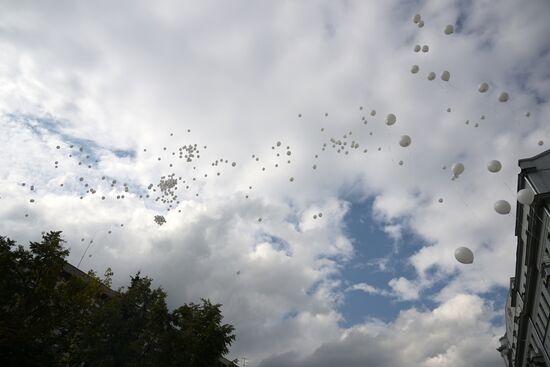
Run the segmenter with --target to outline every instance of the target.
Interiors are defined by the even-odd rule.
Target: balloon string
[[[93,240],[95,236],[94,235],[90,241],[83,254],[82,255],[82,256],[77,266],[77,268],[79,268],[81,263],[83,260],[88,250],[93,243]]]

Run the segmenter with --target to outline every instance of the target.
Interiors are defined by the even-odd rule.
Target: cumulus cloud
[[[493,311],[480,297],[470,295],[460,294],[431,311],[421,311],[410,309],[402,311],[394,322],[386,324],[373,320],[361,325],[357,325],[346,332],[340,340],[324,344],[309,355],[303,358],[297,357],[296,352],[289,352],[267,358],[259,366],[265,367],[290,366],[294,367],[343,365],[348,366],[359,366],[370,365],[382,367],[419,366],[501,366],[503,361],[495,357],[493,345],[498,341],[500,330],[494,328],[486,321]]]
[[[490,0],[467,2],[448,0],[419,2],[236,2],[229,5],[214,1],[183,5],[174,1],[156,7],[146,2],[57,3],[5,1],[0,16],[0,232],[20,241],[34,240],[41,230],[62,229],[71,249],[70,262],[78,263],[90,239],[94,241],[82,263],[82,268],[114,268],[116,285],[127,283],[128,275],[142,268],[169,292],[171,306],[208,297],[223,304],[224,315],[238,330],[231,357],[248,356],[254,365],[321,365],[320,360],[351,366],[363,359],[374,365],[468,365],[497,364],[495,330],[491,329],[480,295],[496,287],[506,287],[514,268],[514,215],[500,216],[491,209],[500,198],[514,203],[518,159],[539,153],[550,141],[548,63],[549,5],[543,0],[522,4],[507,0],[495,8]],[[412,266],[413,275],[398,268],[386,284],[348,281],[341,276],[358,251],[343,229],[350,202],[374,197],[372,223],[378,224],[395,243],[393,257],[401,256],[412,237],[423,245],[408,257],[398,259]],[[406,310],[391,324],[372,322],[342,330],[340,310],[348,289],[386,296],[401,301],[431,299],[440,306],[431,311]],[[178,180],[178,197],[169,203],[156,201],[159,179],[174,173]],[[453,259],[454,248],[468,245],[475,253],[474,265],[464,267]],[[178,158],[179,148],[197,144],[201,158],[191,163]],[[468,329],[449,315],[466,309],[472,306],[475,323],[465,316]],[[386,273],[390,258],[377,256],[365,261]],[[494,158],[504,163],[500,173],[491,175],[484,166]],[[459,161],[465,165],[464,174],[451,181],[450,166]],[[426,25],[418,29],[410,19],[414,13],[421,13]],[[398,121],[390,127],[383,123],[387,113],[395,113]],[[406,149],[397,144],[404,133],[413,138]],[[501,91],[508,91],[511,100],[502,104],[497,98]],[[413,53],[415,44],[430,46],[430,52]],[[442,33],[446,24],[456,24],[453,36]],[[476,91],[481,81],[490,84],[487,94]],[[451,80],[443,83],[438,75],[449,69]],[[331,139],[347,142],[346,148],[332,147]],[[159,228],[153,218],[162,214],[167,222]],[[457,338],[438,330],[456,328]],[[425,77],[432,70],[439,77],[432,82]],[[413,63],[420,66],[417,75],[409,72]],[[437,282],[445,282],[436,292],[432,289]]]

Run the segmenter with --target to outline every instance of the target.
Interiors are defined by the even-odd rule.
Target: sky
[[[129,284],[130,276],[140,270],[166,291],[170,308],[205,298],[222,305],[223,321],[236,327],[236,339],[227,358],[244,358],[249,367],[366,366],[392,367],[409,366],[502,366],[498,340],[504,333],[504,307],[510,278],[514,275],[516,240],[514,233],[518,161],[546,150],[550,143],[550,22],[550,5],[546,0],[492,2],[488,0],[374,1],[161,1],[5,1],[0,1],[0,234],[22,243],[39,240],[43,231],[60,230],[71,252],[67,260],[83,270],[114,270],[114,289]],[[464,245],[474,252],[474,264],[460,264],[454,257],[455,249]],[[501,216],[492,207],[498,199],[511,203],[511,213]],[[490,160],[499,160],[503,168],[494,174],[486,169]],[[462,162],[465,171],[453,180],[451,166]],[[398,144],[404,134],[412,140],[407,148]],[[396,117],[395,124],[386,124],[389,113]],[[479,84],[487,82],[489,89],[481,94]],[[503,91],[510,97],[504,103],[498,99]],[[440,77],[445,70],[451,74],[447,82]],[[452,25],[455,32],[446,35],[445,26]],[[423,27],[412,20],[419,13]],[[427,44],[427,52],[414,50]]]

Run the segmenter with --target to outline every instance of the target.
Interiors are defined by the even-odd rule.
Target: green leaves
[[[0,365],[57,366],[185,366],[193,367],[216,366],[220,357],[228,352],[228,348],[235,339],[233,326],[222,323],[221,305],[202,299],[202,303],[183,305],[170,312],[166,304],[166,294],[161,288],[151,289],[152,279],[141,276],[139,272],[131,278],[130,286],[117,292],[110,290],[113,273],[109,267],[101,280],[92,270],[86,275],[64,261],[70,252],[63,248],[62,232],[51,232],[43,236],[42,242],[31,242],[29,251],[11,240],[0,236]]]

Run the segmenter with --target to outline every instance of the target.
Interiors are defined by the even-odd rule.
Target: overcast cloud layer
[[[546,1],[450,1],[197,1],[192,3],[135,1],[3,1],[0,7],[0,233],[22,242],[38,239],[41,231],[62,230],[71,250],[69,261],[84,270],[113,268],[116,286],[128,284],[128,277],[140,269],[168,292],[171,307],[205,297],[223,304],[224,321],[236,326],[237,339],[228,358],[248,358],[247,366],[456,366],[502,366],[496,347],[505,330],[501,321],[505,305],[493,302],[488,292],[507,288],[516,263],[514,229],[518,159],[537,155],[550,145],[550,39],[550,4]],[[412,272],[394,270],[387,284],[375,284],[367,277],[353,285],[341,275],[355,261],[359,248],[346,231],[344,219],[354,202],[373,199],[373,214],[368,223],[383,229],[393,246],[387,258],[370,259],[385,273],[396,258],[408,263]],[[369,316],[369,304],[364,304],[364,321],[344,328],[341,308],[350,292],[365,292],[403,305],[397,318],[388,323]],[[174,202],[156,201],[160,177],[172,174],[179,179]],[[454,260],[454,249],[466,245],[476,254],[473,265],[463,265]],[[510,215],[495,214],[493,203],[501,198],[513,204]],[[458,179],[451,180],[450,166],[461,161],[466,169]],[[500,173],[488,173],[486,163],[494,158],[503,163]],[[190,162],[177,156],[196,143],[198,151]],[[397,115],[397,123],[388,127],[383,121],[388,113]],[[397,144],[404,133],[413,139],[406,149]],[[435,307],[419,309],[410,302],[432,301]],[[411,19],[418,12],[426,24],[420,29]],[[347,143],[338,154],[330,138]],[[167,223],[159,227],[152,218],[163,214]],[[429,46],[429,52],[413,52],[416,44]],[[445,25],[454,24],[455,34],[444,35]],[[479,83],[488,82],[489,92],[478,93]],[[505,104],[497,99],[504,90],[511,97]],[[439,78],[445,69],[451,73],[448,83]],[[412,242],[421,242],[419,251],[409,251]],[[431,70],[438,76],[431,82],[426,77]],[[364,246],[377,245],[363,237]],[[420,72],[410,73],[415,63]]]

